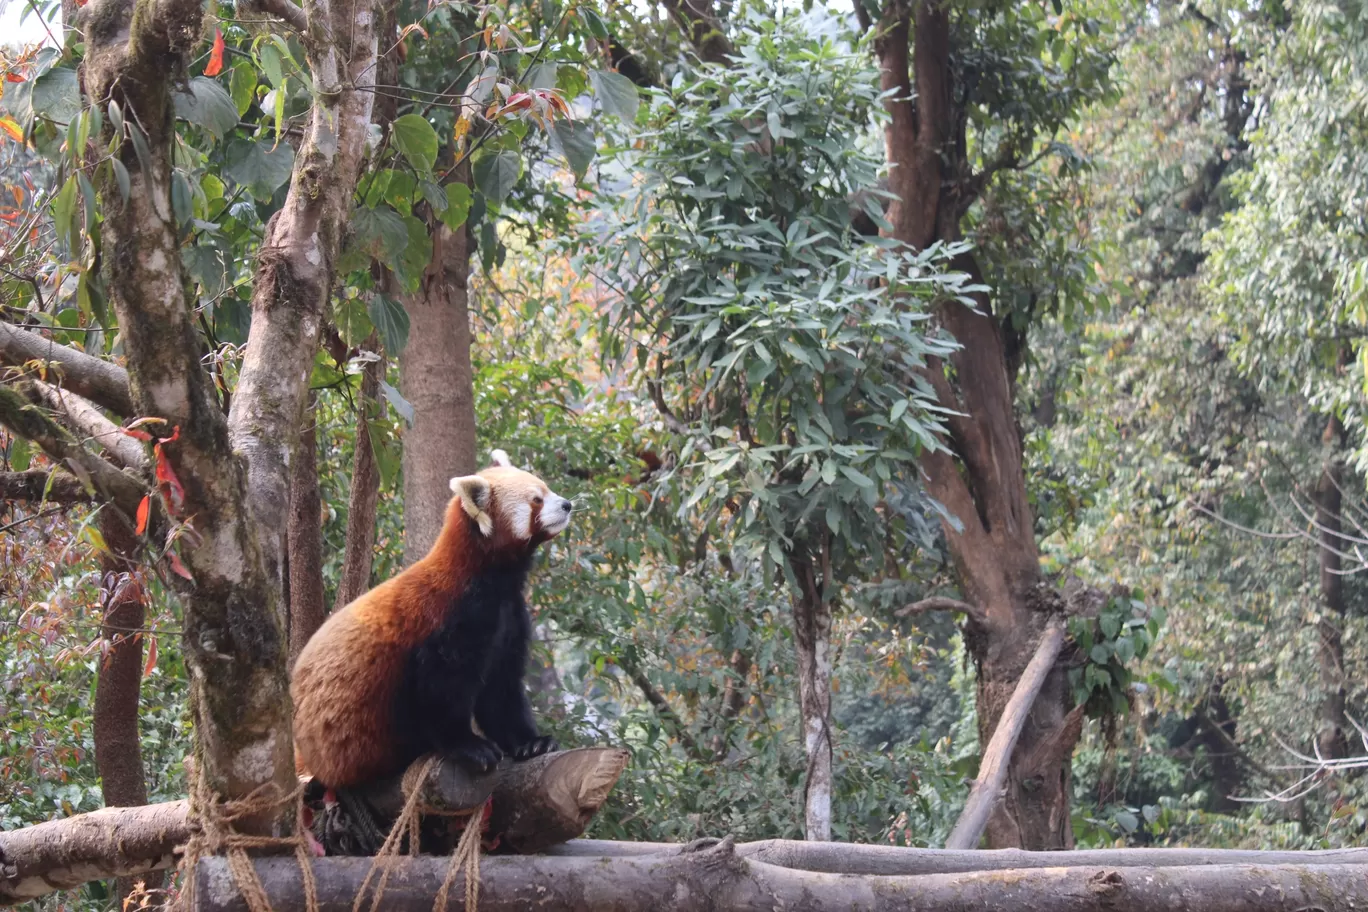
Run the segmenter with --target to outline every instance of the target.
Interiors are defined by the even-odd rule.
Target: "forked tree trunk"
[[[1059,595],[1042,581],[1013,402],[1016,363],[986,295],[978,298],[979,313],[953,300],[939,305],[936,319],[961,344],[948,366],[933,360],[924,376],[948,411],[946,443],[953,453],[926,453],[921,462],[927,489],[957,521],[942,523],[966,601],[978,609],[966,642],[978,668],[977,709],[981,743],[986,745],[1050,617],[1061,609]],[[972,173],[966,157],[965,123],[954,88],[949,4],[933,0],[885,4],[882,22],[871,24],[861,3],[855,6],[865,25],[877,27],[876,47],[890,120],[886,128],[886,156],[891,167],[890,188],[897,196],[887,213],[894,237],[917,249],[960,239],[960,220],[986,178]],[[1078,733],[1077,720],[1066,719],[1071,697],[1062,666],[1057,665],[1045,680],[1013,754],[1003,797],[986,830],[990,847],[1072,848],[1069,806],[1070,758]],[[962,255],[954,265],[977,279],[980,271],[971,256]]]
[[[476,443],[468,295],[470,264],[469,233],[465,225],[453,232],[443,226],[433,229],[433,254],[417,291],[402,298],[410,323],[409,341],[400,356],[401,392],[414,409],[413,425],[405,434],[403,457],[406,565],[424,556],[436,541],[450,497],[449,479],[476,471]]]

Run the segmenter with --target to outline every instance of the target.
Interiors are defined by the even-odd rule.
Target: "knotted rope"
[[[447,912],[449,891],[458,873],[464,871],[466,912],[476,912],[479,894],[479,866],[482,830],[491,803],[488,799],[480,808],[455,811],[425,805],[422,800],[423,790],[440,761],[433,755],[413,762],[404,775],[400,785],[406,801],[376,855],[353,904],[352,912],[361,912],[367,890],[378,871],[379,876],[368,912],[377,912],[391,872],[392,861],[398,856],[406,834],[410,856],[418,856],[419,850],[421,821],[424,816],[469,817],[450,860],[446,875],[434,901],[433,912]]]
[[[248,854],[251,849],[292,850],[301,869],[307,912],[318,912],[319,906],[307,832],[302,817],[302,786],[282,795],[275,783],[263,784],[243,798],[226,800],[207,789],[197,764],[187,763],[190,783],[188,815],[192,834],[183,851],[180,872],[183,884],[181,894],[184,909],[193,909],[196,886],[195,865],[205,855],[224,855],[235,884],[252,912],[273,912],[269,899]],[[239,819],[264,817],[287,805],[293,805],[296,812],[295,835],[280,837],[238,833],[233,826]]]

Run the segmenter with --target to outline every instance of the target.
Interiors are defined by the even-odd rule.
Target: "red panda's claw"
[[[551,752],[558,750],[557,742],[549,736],[540,736],[514,749],[511,755],[517,760],[527,760]]]

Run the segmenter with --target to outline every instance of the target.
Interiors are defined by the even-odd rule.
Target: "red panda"
[[[451,480],[452,498],[437,542],[425,557],[333,614],[308,641],[295,663],[291,680],[297,765],[330,788],[349,788],[403,771],[416,758],[432,752],[450,756],[477,773],[493,769],[504,755],[523,760],[556,749],[553,740],[538,735],[523,682],[531,625],[523,593],[534,550],[567,527],[572,509],[570,501],[551,492],[540,478],[511,466],[505,453],[496,449],[490,468]]]

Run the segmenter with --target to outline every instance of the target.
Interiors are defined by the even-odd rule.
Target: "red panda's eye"
[[[533,497],[532,502],[534,506],[540,507],[543,503],[543,498],[539,495]]]

